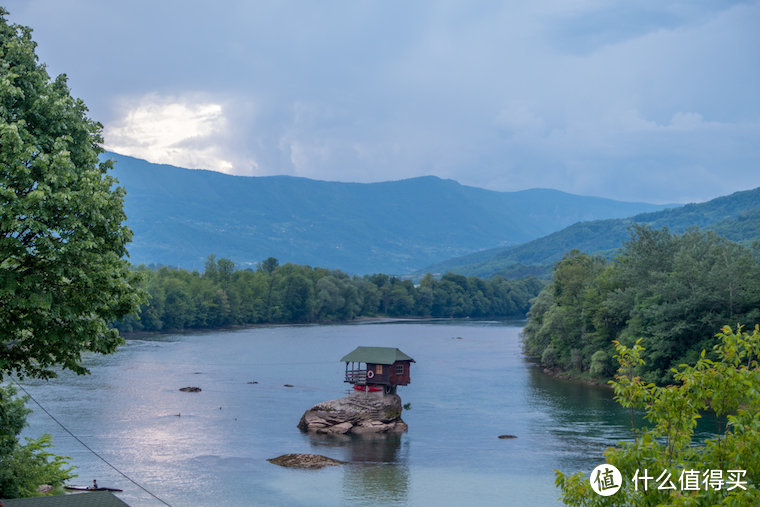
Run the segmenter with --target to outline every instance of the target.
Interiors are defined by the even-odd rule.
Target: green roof
[[[401,351],[397,348],[385,347],[371,347],[359,346],[353,351],[342,358],[340,362],[354,362],[380,364],[390,365],[398,361],[407,361],[416,362],[412,358]]]
[[[16,499],[9,499],[1,500],[9,507],[124,507],[129,505],[108,491],[92,491],[79,493],[59,495],[33,497]]]

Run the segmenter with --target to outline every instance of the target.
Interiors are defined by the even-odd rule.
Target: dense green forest
[[[613,262],[573,250],[555,264],[551,282],[534,301],[524,333],[525,352],[539,359],[544,366],[596,377],[608,377],[614,372],[612,339],[630,346],[640,337],[646,351],[640,373],[649,381],[663,383],[673,380],[671,369],[683,363],[694,364],[703,349],[710,352],[715,344],[714,335],[725,325],[746,325],[752,327],[760,320],[760,246],[749,247],[733,242],[714,233],[691,229],[681,235],[672,234],[667,228],[657,229],[633,224],[630,237]]]
[[[233,261],[211,255],[207,259],[204,273],[164,267],[153,269],[143,266],[136,268],[142,279],[142,285],[149,297],[148,302],[142,305],[138,316],[129,316],[115,326],[122,332],[209,328],[266,323],[301,323],[347,321],[359,317],[383,316],[400,317],[464,317],[479,318],[524,317],[530,306],[530,300],[536,296],[544,284],[538,280],[530,277],[515,281],[498,277],[488,280],[446,273],[440,280],[427,274],[416,287],[412,282],[383,274],[350,277],[344,272],[293,264],[279,265],[278,261],[271,257],[263,262],[257,270],[236,270]]]

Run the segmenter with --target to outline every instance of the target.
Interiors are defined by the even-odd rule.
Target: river
[[[630,435],[625,412],[613,401],[610,389],[561,381],[546,375],[522,356],[519,335],[521,323],[445,321],[266,327],[198,333],[161,335],[129,340],[112,356],[89,355],[84,360],[92,375],[80,376],[65,372],[49,382],[28,380],[22,384],[36,400],[91,449],[140,486],[136,486],[79,443],[34,404],[25,435],[53,434],[56,454],[70,456],[80,477],[70,482],[117,486],[125,491],[117,495],[131,505],[162,505],[151,494],[172,505],[331,505],[558,505],[553,470],[589,472],[602,461],[603,449]],[[399,437],[376,439],[318,438],[300,433],[296,426],[303,412],[318,402],[343,396],[347,391],[340,358],[359,345],[397,347],[414,358],[409,386],[398,388],[404,403],[412,404],[402,415],[410,430]],[[265,460],[287,453],[316,453],[351,462],[347,465],[313,471],[282,468]],[[198,394],[178,391],[183,386],[200,386]],[[497,439],[500,434],[515,434],[516,439]]]

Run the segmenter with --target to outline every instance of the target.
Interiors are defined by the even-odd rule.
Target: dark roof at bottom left
[[[111,507],[129,507],[129,505],[108,491],[94,491],[72,494],[46,496],[1,500],[8,507]]]

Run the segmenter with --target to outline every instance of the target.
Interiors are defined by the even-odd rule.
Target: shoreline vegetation
[[[749,247],[728,240],[714,233],[692,229],[681,235],[672,234],[665,228],[658,230],[634,224],[630,237],[612,262],[573,250],[555,264],[551,281],[533,301],[523,333],[524,352],[549,372],[581,380],[610,380],[615,372],[613,339],[630,347],[641,337],[644,363],[635,370],[645,381],[661,385],[674,383],[674,369],[683,364],[695,364],[704,349],[710,359],[717,342],[716,333],[727,323],[753,328],[760,320],[760,244]]]
[[[557,368],[547,368],[542,366],[539,361],[529,356],[526,356],[529,360],[534,361],[534,366],[542,371],[544,374],[561,381],[576,384],[582,384],[587,386],[600,387],[612,389],[612,387],[609,383],[609,379],[600,377],[593,377],[587,374],[580,374],[576,372],[562,370]]]
[[[350,276],[342,271],[291,264],[280,265],[277,259],[271,257],[262,262],[257,270],[237,270],[231,260],[209,255],[203,273],[174,268],[137,266],[133,271],[146,298],[139,311],[116,322],[114,326],[122,335],[132,337],[144,332],[175,332],[218,329],[229,329],[259,325],[367,322],[384,319],[452,319],[461,318],[488,319],[525,318],[533,300],[545,283],[533,277],[511,280],[497,276],[488,280],[448,273],[438,279],[428,273],[417,286],[410,281],[384,274]]]

